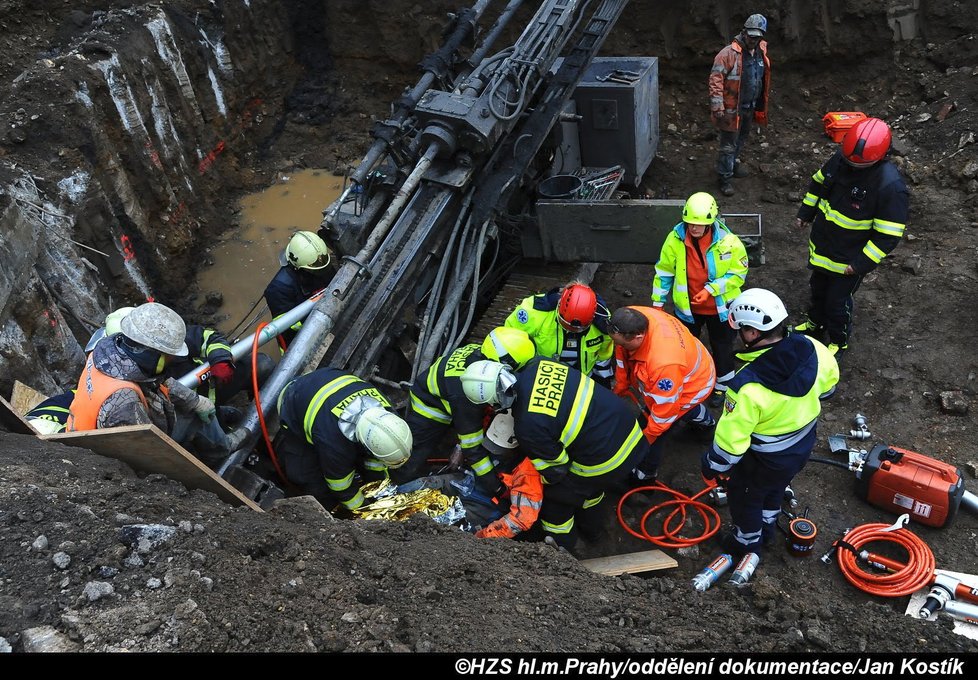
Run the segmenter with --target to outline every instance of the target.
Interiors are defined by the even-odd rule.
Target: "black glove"
[[[709,452],[704,452],[701,457],[701,473],[704,479],[708,481],[713,480],[721,474],[712,468],[709,461]]]
[[[475,486],[477,490],[491,498],[498,498],[504,493],[505,489],[498,476],[493,472],[475,477]]]

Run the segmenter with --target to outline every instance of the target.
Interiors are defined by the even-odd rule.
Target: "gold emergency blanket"
[[[362,519],[384,519],[398,521],[403,521],[415,514],[421,512],[440,522],[450,523],[459,512],[464,516],[464,512],[461,508],[458,499],[450,497],[436,489],[425,488],[405,493],[396,493],[396,487],[387,479],[376,482],[372,482],[360,488],[367,500],[359,509],[352,511],[355,516]]]

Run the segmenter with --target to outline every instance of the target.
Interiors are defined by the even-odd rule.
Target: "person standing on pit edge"
[[[750,133],[753,121],[763,126],[767,125],[771,64],[767,54],[767,43],[764,39],[767,29],[767,20],[762,14],[753,14],[748,17],[740,34],[716,55],[709,79],[710,108],[713,121],[719,132],[719,151],[716,168],[719,176],[720,191],[725,197],[735,194],[730,178],[747,176],[747,170],[740,163],[738,156]]]

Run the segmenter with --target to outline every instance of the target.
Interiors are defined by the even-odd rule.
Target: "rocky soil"
[[[336,521],[302,499],[289,499],[267,514],[252,513],[157,476],[140,478],[128,468],[85,451],[0,432],[0,645],[20,652],[51,648],[87,651],[633,651],[976,652],[976,643],[951,633],[949,622],[923,623],[903,615],[906,598],[887,600],[858,592],[834,567],[771,550],[749,587],[694,593],[687,582],[717,551],[710,543],[678,553],[679,568],[642,577],[601,578],[584,570],[572,556],[535,543],[482,541],[421,518],[402,524]],[[770,127],[752,139],[744,157],[753,175],[737,181],[737,195],[720,203],[724,212],[762,213],[766,263],[752,270],[748,284],[773,288],[799,313],[807,302],[806,235],[793,230],[793,218],[810,176],[835,148],[821,132],[821,115],[830,110],[859,110],[884,117],[895,126],[895,157],[911,183],[912,217],[904,241],[857,293],[856,336],[844,362],[841,392],[825,409],[816,454],[827,457],[826,436],[847,430],[856,411],[866,415],[875,440],[913,449],[960,466],[971,489],[976,491],[974,312],[977,220],[978,43],[967,2],[929,1],[918,39],[893,44],[883,2],[811,3],[836,13],[824,22],[805,23],[792,13],[799,3],[771,2],[775,93]],[[326,29],[330,52],[296,57],[326,69],[300,86],[252,169],[255,184],[281,168],[348,163],[360,158],[370,123],[413,77],[410,66],[441,30],[441,3],[405,8],[411,29],[382,3],[330,3],[343,17]],[[634,2],[604,53],[660,55],[662,141],[643,188],[653,196],[676,198],[716,186],[712,171],[715,143],[706,113],[705,76],[732,18],[753,10],[738,2],[674,3],[660,14]],[[797,477],[794,491],[819,527],[818,555],[847,527],[893,518],[855,498],[850,473],[812,463]],[[52,45],[73,16],[59,3],[0,2],[3,83]],[[978,518],[963,513],[948,529],[913,528],[933,549],[939,567],[978,573]],[[594,284],[615,304],[644,302],[650,290],[650,267],[605,265]],[[663,469],[662,480],[684,491],[698,491],[698,443],[679,435]],[[581,558],[651,547],[624,535],[608,506],[606,539],[578,547]],[[112,3],[72,3],[72,9],[87,13]],[[624,511],[633,522],[645,508],[636,501]]]

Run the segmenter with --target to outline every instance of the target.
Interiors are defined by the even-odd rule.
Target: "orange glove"
[[[704,288],[693,296],[691,300],[692,303],[697,305],[706,303],[713,297],[709,291]]]

